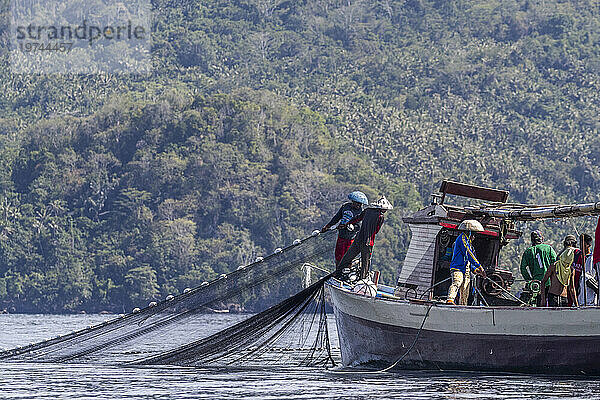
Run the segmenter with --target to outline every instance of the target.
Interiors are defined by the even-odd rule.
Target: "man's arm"
[[[470,262],[471,268],[474,271],[479,268],[481,267],[481,266],[469,243],[468,244],[467,239],[465,235],[462,236],[463,245],[468,261]]]
[[[593,256],[593,264],[597,266],[600,262],[600,217],[599,215],[597,225],[595,233],[595,242]]]
[[[573,305],[578,308],[578,299],[577,294],[575,290],[574,283],[574,272],[573,270],[569,279],[569,284],[567,288],[568,294],[570,291],[570,295],[573,300]]]
[[[548,269],[542,280],[542,287],[544,287],[545,282],[548,280],[552,273],[554,273],[555,269],[556,269],[556,265],[558,261],[552,263]]]
[[[336,224],[341,219],[343,212],[342,214],[342,210],[344,206],[341,206],[337,213],[333,216],[331,220],[321,229],[321,232],[325,232],[326,231],[332,226]]]
[[[551,264],[555,262],[558,259],[557,254],[553,248],[554,247],[550,247],[550,262]]]
[[[348,225],[358,223],[356,222],[362,221],[363,218],[365,213],[366,209],[365,209],[358,215],[352,219],[348,222]]]
[[[524,252],[521,260],[520,271],[523,277],[526,281],[528,281],[532,280],[532,277],[528,270],[530,266],[530,256],[529,258],[530,253],[529,249]]]

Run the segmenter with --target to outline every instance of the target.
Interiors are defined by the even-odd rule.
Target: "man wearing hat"
[[[339,232],[334,255],[336,266],[339,262],[349,248],[360,229],[360,222],[353,224],[349,224],[349,221],[353,218],[357,216],[363,211],[363,205],[368,206],[368,198],[363,192],[355,191],[348,195],[349,202],[342,205],[338,211],[333,217],[321,230],[322,234],[328,230],[334,225],[339,222]]]
[[[522,256],[520,270],[523,277],[526,281],[537,280],[541,282],[549,267],[558,259],[555,251],[550,245],[542,243],[544,239],[540,231],[536,230],[531,233],[531,240],[532,246],[525,250]],[[542,302],[542,298],[541,294],[538,294],[536,302],[537,306],[545,306]],[[544,287],[545,295],[547,297],[550,284],[549,279]]]
[[[458,226],[458,230],[463,231],[457,238],[454,243],[452,259],[450,266],[450,271],[452,279],[452,283],[449,289],[447,302],[450,304],[455,304],[455,298],[460,291],[459,300],[459,305],[467,305],[469,295],[470,279],[471,270],[480,275],[485,276],[485,272],[477,259],[472,242],[473,236],[473,232],[481,232],[484,230],[482,224],[476,220],[465,220]]]
[[[362,221],[362,225],[356,238],[348,250],[337,265],[336,272],[337,276],[340,276],[343,269],[350,266],[354,258],[361,254],[361,268],[359,272],[359,279],[363,279],[367,278],[369,272],[371,259],[375,238],[384,222],[384,215],[387,210],[392,210],[393,206],[383,195],[380,199],[364,210],[360,214],[349,221],[348,224],[355,224]]]

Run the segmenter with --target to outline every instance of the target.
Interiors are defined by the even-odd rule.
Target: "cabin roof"
[[[505,237],[508,239],[518,239],[522,234],[522,232],[515,230],[513,223],[503,218],[486,215],[476,211],[478,207],[453,205],[444,203],[447,194],[473,199],[495,202],[496,203],[506,203],[509,192],[506,191],[482,187],[444,180],[440,188],[441,196],[436,194],[432,196],[434,200],[432,204],[408,216],[403,217],[403,222],[411,224],[423,224],[440,225],[450,229],[455,229],[463,220],[470,219],[475,219],[481,222],[486,231],[494,235],[499,235],[502,220],[506,221],[507,229]]]

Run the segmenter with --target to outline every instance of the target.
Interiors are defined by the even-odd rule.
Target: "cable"
[[[489,307],[489,305],[480,291],[477,286],[476,282],[474,282],[473,287],[479,296],[479,297],[483,302],[486,307]]]
[[[530,307],[529,306],[529,305],[521,300],[515,296],[509,291],[505,289],[499,285],[497,283],[486,276],[483,278],[486,279],[501,290],[503,291],[513,298],[521,303],[522,305]]]
[[[419,298],[420,299],[422,299],[423,298],[425,294],[429,293],[431,290],[432,289],[439,285],[440,285],[452,279],[452,277],[449,277],[431,286],[423,292]]]

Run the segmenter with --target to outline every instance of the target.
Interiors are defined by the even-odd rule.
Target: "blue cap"
[[[348,195],[348,199],[352,201],[360,203],[364,205],[368,205],[369,204],[367,196],[362,192],[360,191],[354,191]]]

